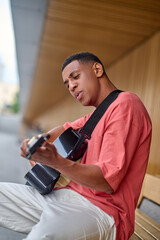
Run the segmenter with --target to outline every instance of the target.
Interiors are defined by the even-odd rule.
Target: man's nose
[[[73,92],[76,88],[77,87],[77,83],[73,82],[70,82],[69,85],[69,91]]]

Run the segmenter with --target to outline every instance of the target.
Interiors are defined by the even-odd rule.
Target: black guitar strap
[[[81,129],[79,132],[86,138],[89,139],[91,138],[91,135],[95,127],[99,121],[106,111],[110,105],[118,96],[122,91],[120,90],[116,90],[112,92],[103,100],[103,101],[96,109],[93,113],[89,119]]]

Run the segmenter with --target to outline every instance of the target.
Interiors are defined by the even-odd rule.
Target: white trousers
[[[0,226],[23,233],[27,233],[28,235],[25,240],[82,240],[114,240],[116,237],[116,229],[113,217],[107,214],[82,196],[74,191],[67,189],[56,190],[48,195],[43,196],[32,187],[24,185],[12,183],[0,183]]]

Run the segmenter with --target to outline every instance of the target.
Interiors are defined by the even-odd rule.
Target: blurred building
[[[11,84],[6,82],[0,81],[0,113],[8,113],[12,110],[10,109],[16,95],[19,91],[19,85],[17,84]]]
[[[21,109],[23,114],[23,124],[30,125],[40,126],[47,130],[66,121],[71,121],[91,111],[93,108],[85,108],[70,97],[62,82],[61,75],[61,65],[66,57],[76,52],[83,51],[93,52],[101,59],[111,80],[117,87],[126,91],[133,91],[142,99],[152,119],[153,127],[153,135],[149,165],[147,171],[152,174],[160,174],[159,147],[160,125],[159,121],[160,115],[159,107],[160,103],[159,88],[160,90],[160,69],[159,65],[160,59],[160,1],[154,0],[142,1],[144,0],[135,0],[131,1],[125,0],[96,0],[92,1],[86,0],[77,1],[49,0],[11,0],[11,4],[14,26],[21,91],[20,96]]]

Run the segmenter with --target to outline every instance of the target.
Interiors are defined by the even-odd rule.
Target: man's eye
[[[78,79],[80,75],[79,73],[78,75],[74,76],[74,79]]]

